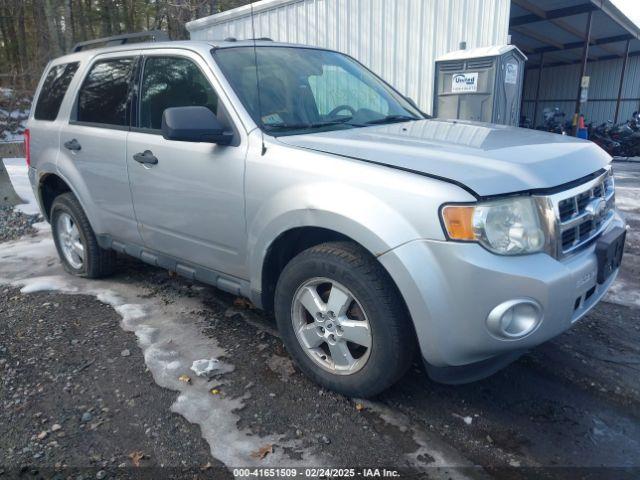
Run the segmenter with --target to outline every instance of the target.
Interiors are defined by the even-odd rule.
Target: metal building
[[[584,113],[587,122],[624,121],[640,108],[640,28],[623,15],[609,0],[512,0],[510,19],[510,33],[514,42],[529,56],[525,80],[522,113],[535,121],[536,125],[540,123],[543,109],[557,107],[569,116],[577,111]],[[583,75],[589,77],[585,103],[579,102]]]
[[[406,95],[412,98],[427,112],[432,113],[436,58],[459,48],[462,41],[470,48],[504,45],[510,40],[530,59],[526,65],[522,113],[540,123],[544,107],[558,107],[570,116],[577,110],[585,114],[587,121],[601,122],[611,119],[621,121],[640,108],[640,29],[629,20],[608,0],[262,0],[253,4],[253,23],[249,5],[190,22],[187,27],[193,39],[210,39],[268,37],[278,41],[309,44],[343,51],[358,59]],[[585,103],[580,101],[583,76],[589,76],[589,84]]]
[[[278,41],[308,44],[334,49],[349,54],[367,66],[404,94],[412,98],[425,111],[432,112],[435,58],[458,48],[461,41],[466,41],[468,48],[505,44],[507,40],[510,0],[263,0],[253,4],[255,37],[268,37]],[[192,39],[223,39],[229,37],[240,39],[252,38],[251,7],[245,6],[188,23],[187,27]]]

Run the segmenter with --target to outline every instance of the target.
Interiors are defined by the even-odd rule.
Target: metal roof
[[[519,50],[517,46],[513,45],[500,45],[498,46],[482,47],[452,51],[437,57],[435,61],[464,60],[462,59],[478,58],[499,56],[513,50]],[[520,51],[520,52],[526,60],[526,56]]]
[[[509,32],[512,37],[512,43],[518,46],[529,58],[528,67],[536,67],[540,60],[540,54],[544,52],[544,60],[545,66],[577,63],[581,60],[587,28],[588,16],[592,14],[591,39],[588,55],[589,61],[612,59],[625,56],[627,39],[629,42],[629,56],[640,56],[640,28],[630,20],[608,0],[511,0],[511,7]]]

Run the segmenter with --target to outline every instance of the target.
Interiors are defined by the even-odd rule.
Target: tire
[[[69,273],[76,276],[95,279],[110,275],[115,269],[116,255],[114,251],[101,248],[98,244],[92,228],[83,209],[75,196],[69,192],[57,196],[53,203],[50,216],[53,238],[60,258],[64,268]],[[79,243],[82,247],[82,251],[77,247]],[[66,244],[65,239],[73,245]],[[65,227],[71,224],[71,229]],[[69,253],[71,249],[73,253]]]
[[[275,295],[275,313],[279,330],[285,345],[297,366],[309,377],[321,386],[348,396],[371,397],[390,387],[406,372],[414,357],[416,345],[414,331],[402,300],[394,284],[384,269],[366,250],[351,242],[331,242],[312,247],[295,256],[284,268],[277,283]],[[325,303],[317,303],[318,298]],[[303,305],[311,305],[310,309]]]

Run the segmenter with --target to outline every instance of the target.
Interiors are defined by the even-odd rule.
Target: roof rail
[[[118,35],[80,42],[74,45],[70,52],[77,52],[88,49],[95,48],[100,48],[97,46],[105,46],[122,45],[131,42],[129,40],[149,38],[151,42],[164,41],[168,41],[169,39],[168,35],[164,32],[157,30],[147,31],[135,33]]]
[[[244,40],[247,41],[269,41],[273,42],[273,39],[272,39],[268,37],[259,37],[257,38],[249,38]],[[227,37],[222,41],[229,42],[235,42],[240,41],[235,37]]]

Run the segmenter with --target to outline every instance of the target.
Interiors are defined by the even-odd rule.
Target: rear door
[[[209,66],[198,54],[176,49],[146,51],[142,64],[137,105],[136,126],[129,135],[127,145],[127,157],[132,194],[139,226],[145,245],[152,250],[205,267],[242,278],[246,278],[244,255],[246,241],[244,215],[244,165],[247,147],[246,136],[234,126],[224,99],[220,97],[216,81]],[[165,140],[161,133],[162,114],[166,108],[180,106],[205,106],[212,110],[234,135],[233,145],[225,146],[208,143],[196,143]],[[140,164],[135,159],[135,154],[149,152],[159,160],[156,165]]]
[[[59,166],[67,176],[79,176],[70,179],[81,199],[98,234],[107,233],[118,239],[131,243],[142,244],[136,224],[128,178],[126,155],[126,142],[130,127],[132,82],[139,55],[118,53],[99,56],[91,62],[77,94],[69,123],[61,130]]]
[[[27,125],[30,132],[30,142],[31,162],[32,166],[43,168],[46,162],[55,163],[58,153],[60,129],[67,122],[62,118],[58,119],[61,106],[71,83],[79,67],[79,61],[71,62],[52,65],[46,73],[42,82],[33,111]]]

